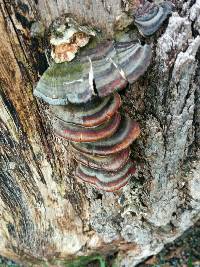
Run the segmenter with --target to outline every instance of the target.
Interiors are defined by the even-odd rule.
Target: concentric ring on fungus
[[[130,148],[127,148],[117,153],[105,156],[93,155],[81,152],[81,154],[78,150],[74,149],[73,154],[74,157],[76,161],[81,163],[81,164],[94,169],[100,169],[108,171],[116,171],[123,167],[125,165],[129,158],[130,154]]]
[[[79,143],[73,142],[71,143],[73,147],[81,152],[90,153],[88,154],[106,155],[113,154],[125,149],[138,137],[140,133],[140,129],[139,124],[128,117],[123,117],[117,131],[109,138],[103,139],[99,141],[91,143]]]
[[[112,117],[117,111],[121,105],[121,97],[116,92],[115,94],[102,98],[97,97],[90,101],[85,105],[81,105],[69,104],[65,106],[52,106],[51,109],[51,113],[56,117],[66,122],[69,122],[82,125],[83,126],[88,127],[97,126],[103,123]]]
[[[94,95],[93,85],[93,81],[91,75],[90,77],[91,66],[89,62],[81,63],[76,60],[71,62],[57,63],[52,64],[44,73],[40,79],[34,91],[34,95],[42,99],[51,105],[65,105],[71,103],[77,104],[81,103],[85,103],[91,100]]]
[[[136,80],[139,76],[143,75],[150,63],[151,53],[150,46],[146,45],[143,46],[132,41],[123,43],[125,44],[123,46],[121,42],[115,42],[109,42],[101,43],[94,49],[89,49],[85,52],[81,54],[72,62],[62,63],[58,64],[54,63],[44,73],[38,83],[34,91],[34,95],[41,98],[51,105],[64,105],[72,103],[77,104],[86,103],[94,98],[94,96],[105,97],[117,91],[125,88],[128,83]]]
[[[119,113],[115,113],[115,115],[109,120],[99,126],[95,127],[83,127],[75,124],[67,123],[58,119],[55,120],[53,124],[54,129],[56,134],[68,140],[76,142],[94,142],[101,139],[108,138],[113,134],[114,134],[119,126],[121,117]]]
[[[149,36],[155,33],[160,27],[164,21],[172,12],[173,4],[169,1],[165,1],[161,3],[157,4],[146,1],[143,6],[139,8],[136,12],[134,16],[135,18],[135,22],[134,22],[138,28],[139,32],[144,36]]]
[[[123,42],[119,42],[115,44],[115,48],[117,51],[118,59],[118,63],[120,67],[123,71],[128,82],[131,83],[135,82],[140,76],[144,74],[148,67],[150,63],[152,55],[151,49],[152,48],[148,45],[141,46],[141,45],[137,43]]]
[[[118,90],[124,89],[127,86],[128,82],[121,71],[118,67],[118,63],[117,52],[115,49],[112,41],[106,41],[108,42],[99,43],[95,48],[91,49],[87,49],[79,56],[80,62],[85,62],[88,58],[91,62],[92,70],[94,81],[95,86],[97,93],[100,97],[105,97]]]
[[[92,65],[95,86],[99,96],[102,97],[108,95],[117,90],[124,89],[128,83],[128,82],[132,83],[139,78],[139,76],[143,75],[150,63],[151,55],[151,47],[147,45],[142,46],[142,45],[133,41],[121,42],[116,42],[106,41],[108,42],[98,44],[96,48],[86,50],[80,57],[80,62],[82,59],[84,63],[86,56],[90,58]]]
[[[85,166],[81,164],[79,164],[74,175],[82,181],[87,182],[93,185],[97,188],[106,191],[111,192],[117,190],[126,185],[129,180],[136,170],[134,165],[132,161],[129,160],[121,169],[115,172],[109,172],[101,170],[93,169]]]

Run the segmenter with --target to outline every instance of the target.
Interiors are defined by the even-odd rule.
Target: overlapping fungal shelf
[[[130,146],[140,133],[140,128],[138,123],[127,116],[120,115],[119,109],[122,103],[119,91],[125,88],[127,84],[135,82],[147,69],[151,60],[151,49],[149,45],[142,45],[138,42],[130,41],[117,42],[111,41],[104,41],[91,49],[87,48],[80,52],[76,59],[70,62],[54,63],[48,68],[41,78],[34,91],[35,96],[39,97],[50,105],[50,111],[53,118],[53,125],[55,133],[66,140],[70,141],[73,155],[78,164],[75,173],[76,178],[82,181],[92,184],[97,188],[107,191],[114,191],[119,189],[124,186],[135,172],[135,166],[130,157]],[[170,5],[166,2],[157,6],[146,1],[144,5],[138,9],[136,16],[136,24],[140,30],[145,35],[149,35],[158,29],[162,21],[166,18],[169,13]],[[77,28],[71,30],[67,29],[67,36],[71,38],[78,31]],[[58,54],[59,58],[66,58]],[[68,61],[74,56],[71,55]],[[54,39],[53,44],[57,43]],[[86,31],[84,27],[84,35]],[[59,41],[59,45],[63,43]]]
[[[152,3],[148,1],[143,0],[140,2],[143,2],[139,8],[136,11],[134,15],[134,19],[135,19],[134,23],[138,28],[139,32],[144,36],[149,36],[155,33],[160,27],[164,21],[171,13],[173,8],[173,4],[169,1],[165,1],[158,4]]]

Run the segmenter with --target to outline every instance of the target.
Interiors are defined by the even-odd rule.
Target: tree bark
[[[143,77],[131,87],[127,88],[123,96],[123,110],[139,121],[143,132],[140,139],[132,145],[132,157],[137,163],[138,174],[121,190],[115,193],[107,193],[94,189],[90,186],[79,184],[73,174],[75,164],[68,149],[68,143],[55,137],[51,125],[51,121],[46,112],[48,107],[35,99],[32,93],[33,88],[40,76],[48,66],[43,48],[39,40],[30,34],[31,25],[40,20],[47,28],[54,19],[69,12],[79,17],[80,21],[99,28],[111,37],[116,20],[130,1],[110,0],[61,0],[57,1],[49,0],[16,0],[8,1],[0,0],[0,90],[1,94],[0,103],[1,110],[0,117],[1,164],[0,187],[0,254],[27,264],[45,260],[49,261],[53,259],[61,260],[97,252],[108,255],[114,254],[118,266],[134,266],[143,259],[160,251],[166,242],[170,242],[179,236],[199,218],[200,204],[200,78],[200,1],[173,1],[177,9],[157,34],[144,40],[152,45],[154,54],[151,66]]]

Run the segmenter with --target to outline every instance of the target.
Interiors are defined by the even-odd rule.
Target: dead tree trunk
[[[199,156],[200,138],[200,0],[173,1],[177,10],[156,35],[144,41],[152,43],[154,54],[152,64],[145,76],[127,90],[123,98],[123,109],[139,121],[142,128],[142,137],[133,145],[132,156],[138,163],[138,174],[118,193],[106,193],[78,183],[73,175],[74,163],[68,150],[67,144],[56,138],[51,128],[51,121],[46,116],[45,107],[33,97],[32,90],[39,76],[47,67],[47,62],[39,41],[30,34],[30,29],[33,22],[40,20],[47,28],[56,17],[68,12],[77,15],[81,20],[101,29],[111,36],[115,20],[128,5],[130,1],[112,0],[83,0],[79,1],[69,0],[17,0],[7,1],[1,0],[0,13],[0,106],[1,152],[0,199],[0,254],[27,264],[40,260],[61,259],[98,252],[107,254],[116,253],[116,262],[121,266],[133,266],[144,258],[158,252],[164,244],[173,240],[180,235],[199,218],[200,204],[200,160]]]

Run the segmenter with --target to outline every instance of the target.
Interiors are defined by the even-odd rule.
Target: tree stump
[[[143,135],[132,145],[132,157],[137,163],[137,175],[121,190],[114,193],[99,191],[90,186],[79,184],[73,174],[75,163],[68,148],[68,144],[55,136],[51,126],[51,120],[47,115],[48,106],[36,99],[32,92],[37,81],[48,65],[43,47],[38,38],[31,34],[31,26],[39,21],[47,28],[54,19],[67,13],[71,13],[79,17],[80,21],[99,28],[112,38],[114,26],[119,16],[129,9],[130,5],[134,5],[134,1],[106,0],[61,0],[57,1],[49,0],[18,0],[6,1],[2,0],[0,8],[0,94],[0,131],[1,150],[0,201],[0,254],[26,264],[37,264],[41,261],[61,260],[94,253],[113,255],[118,266],[134,266],[148,256],[158,253],[166,243],[170,242],[179,236],[199,218],[200,204],[200,50],[200,1],[180,1],[174,0],[175,10],[170,18],[153,37],[146,38],[145,42],[153,44],[153,60],[146,74],[123,93],[123,110],[140,123]]]

